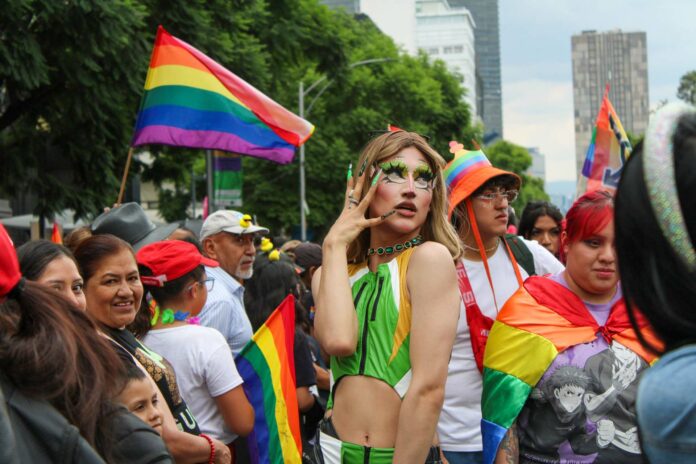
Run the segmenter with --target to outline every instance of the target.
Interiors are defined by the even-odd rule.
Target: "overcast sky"
[[[676,92],[680,77],[687,72],[696,69],[696,0],[499,0],[504,123],[504,138],[523,146],[538,147],[546,156],[547,181],[575,180],[571,36],[585,30],[604,31],[619,28],[625,31],[645,31],[647,35],[650,104],[652,109],[660,100],[676,100]]]

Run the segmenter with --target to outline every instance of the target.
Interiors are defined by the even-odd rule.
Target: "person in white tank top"
[[[475,348],[484,346],[488,328],[505,302],[531,273],[541,275],[560,272],[564,267],[551,253],[536,242],[526,240],[520,237],[506,236],[509,204],[517,198],[521,181],[516,174],[493,167],[482,150],[468,151],[453,141],[450,150],[455,156],[445,169],[449,195],[448,214],[462,241],[465,253],[458,263],[458,277],[462,299],[456,337],[448,370],[444,404],[438,424],[438,437],[444,454],[450,464],[482,462],[482,442],[480,429],[482,378],[480,372],[483,350]],[[470,326],[474,328],[472,337]]]

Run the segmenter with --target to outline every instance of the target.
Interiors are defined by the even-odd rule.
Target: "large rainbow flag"
[[[505,304],[498,315],[488,338],[484,359],[481,430],[483,438],[484,463],[490,464],[494,462],[500,444],[508,430],[515,422],[530,394],[558,354],[573,346],[595,340],[599,333],[628,347],[651,365],[657,357],[641,345],[624,309],[622,299],[617,305],[622,307],[613,309],[605,325],[601,328],[587,312],[582,301],[568,289],[546,277],[530,277]],[[642,335],[654,346],[662,345],[647,325],[647,321],[641,316],[638,320]]]
[[[137,118],[134,135],[131,145],[160,144],[194,148],[215,149],[263,158],[284,164],[292,161],[296,147],[302,144],[312,135],[314,128],[312,124],[290,112],[249,84],[192,46],[168,33],[159,26],[145,84],[145,91]]]
[[[297,464],[301,463],[302,446],[296,388],[294,361],[295,299],[290,294],[278,307],[252,337],[252,339],[235,358],[237,368],[244,381],[244,390],[255,412],[255,422],[253,432],[246,438],[253,464]]]
[[[617,188],[623,166],[630,155],[632,148],[625,131],[615,110],[608,97],[609,88],[607,87],[597,117],[590,144],[587,151],[582,171],[579,177],[577,191],[578,197],[586,192],[601,189],[613,191]]]

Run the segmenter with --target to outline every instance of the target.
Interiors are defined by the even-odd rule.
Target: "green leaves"
[[[696,71],[691,71],[681,76],[679,87],[677,93],[677,97],[686,102],[692,104],[696,104]]]
[[[462,100],[463,92],[456,77],[443,64],[424,55],[407,56],[370,21],[330,10],[313,0],[107,0],[58,2],[51,0],[6,0],[0,20],[0,149],[3,165],[0,192],[4,196],[32,189],[40,200],[38,210],[46,215],[70,206],[82,216],[97,212],[116,199],[157,26],[162,24],[169,32],[196,47],[292,111],[298,112],[298,84],[303,81],[306,88],[325,76],[326,80],[304,99],[306,109],[319,91],[323,92],[306,117],[316,125],[316,132],[306,145],[307,202],[310,210],[309,225],[319,236],[330,226],[340,209],[345,187],[345,170],[374,132],[391,124],[428,135],[434,147],[448,159],[448,142],[456,139],[468,145],[472,139],[480,140],[481,128],[471,126],[471,111]],[[291,165],[283,166],[252,158],[244,158],[244,211],[256,214],[261,223],[290,232],[299,222],[298,157]],[[152,147],[153,164],[136,163],[130,175],[141,171],[143,180],[152,181],[160,191],[160,208],[166,219],[183,218],[188,204],[192,164],[198,175],[202,174],[203,151],[168,147]],[[350,65],[375,58],[381,61],[359,66]],[[201,185],[197,189],[199,201],[205,193]]]
[[[501,140],[485,148],[485,152],[492,164],[498,168],[516,173],[522,178],[522,185],[518,199],[512,205],[516,212],[521,213],[528,202],[535,200],[548,200],[549,198],[545,192],[542,180],[526,173],[532,164],[532,158],[527,149],[504,140]]]

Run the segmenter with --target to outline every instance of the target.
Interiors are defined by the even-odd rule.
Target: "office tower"
[[[477,110],[481,105],[477,104],[477,88],[481,84],[477,80],[474,35],[475,24],[470,12],[463,6],[453,6],[455,0],[322,0],[322,3],[334,9],[341,8],[351,13],[367,15],[381,31],[390,37],[409,54],[416,55],[421,48],[433,58],[443,60],[451,71],[458,73],[461,77],[461,82],[467,93],[465,98],[471,109],[472,120],[476,120]],[[496,28],[497,26],[497,0],[492,0],[496,5]]]
[[[540,179],[545,182],[546,178],[545,159],[545,155],[541,153],[538,147],[530,147],[527,149],[532,159],[532,163],[528,170],[527,169],[527,174],[531,175]]]
[[[499,20],[498,0],[449,0],[451,7],[465,7],[470,11],[476,26],[474,30],[476,62],[476,71],[478,84],[477,101],[477,113],[483,121],[485,131],[484,142],[489,143],[503,137],[501,70]]]
[[[646,130],[649,113],[648,75],[647,68],[647,41],[645,32],[623,32],[619,29],[606,32],[584,31],[578,35],[572,35],[572,55],[574,106],[576,167],[578,175],[581,171],[606,85],[610,85],[609,97],[626,131],[636,135],[643,134]]]
[[[463,7],[452,7],[447,0],[417,0],[415,11],[415,43],[417,48],[424,51],[433,58],[443,60],[450,70],[459,74],[461,83],[466,90],[465,101],[470,105],[472,120],[477,116],[476,91],[476,67],[474,41],[474,31],[475,25],[469,10]]]

